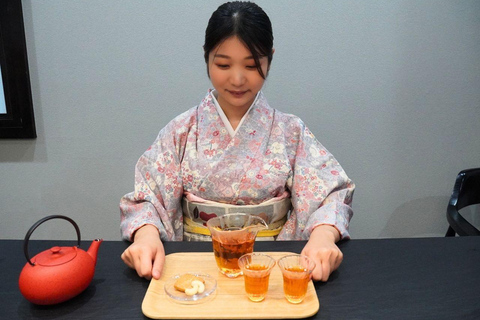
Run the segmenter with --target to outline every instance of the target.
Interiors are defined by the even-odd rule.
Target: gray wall
[[[300,116],[324,145],[334,154],[357,185],[354,201],[355,214],[351,224],[351,235],[356,238],[443,236],[447,228],[445,210],[457,172],[465,168],[480,167],[480,1],[293,1],[265,0],[258,2],[270,16],[274,26],[276,50],[270,75],[264,90],[272,106]],[[134,167],[137,159],[152,142],[160,129],[174,116],[198,103],[209,86],[202,54],[203,35],[210,14],[222,1],[97,1],[23,0],[30,72],[38,137],[34,140],[0,140],[0,239],[22,239],[30,226],[39,219],[49,214],[65,214],[77,221],[85,239],[100,237],[110,240],[119,239],[119,198],[133,189]],[[38,228],[33,238],[75,238],[73,229],[65,221],[53,221]]]

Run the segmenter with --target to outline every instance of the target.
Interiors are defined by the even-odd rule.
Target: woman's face
[[[218,102],[224,111],[231,110],[237,112],[241,111],[246,112],[253,102],[257,94],[263,86],[264,80],[259,73],[251,52],[237,37],[233,36],[224,41],[210,52],[208,66],[210,78],[213,86],[218,93]],[[268,67],[268,57],[261,57],[260,62],[263,73],[266,75]]]

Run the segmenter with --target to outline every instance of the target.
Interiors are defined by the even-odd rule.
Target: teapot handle
[[[77,224],[70,218],[65,216],[59,215],[51,215],[46,217],[45,217],[36,222],[29,230],[26,235],[24,241],[24,252],[26,259],[31,266],[35,265],[31,261],[28,251],[28,245],[29,239],[32,234],[37,227],[41,224],[49,220],[58,218],[63,219],[68,221],[74,226],[77,233],[77,242],[79,247],[81,242],[81,237],[80,230]]]

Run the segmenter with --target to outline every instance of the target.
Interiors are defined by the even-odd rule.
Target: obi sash
[[[197,202],[188,200],[187,197],[183,197],[182,201],[184,232],[184,241],[211,241],[210,231],[205,224],[209,219],[231,213],[245,213],[261,217],[268,224],[268,229],[259,231],[256,237],[260,240],[274,240],[276,236],[280,233],[287,219],[288,213],[291,207],[291,203],[290,198],[279,199],[275,198],[258,205],[236,205],[226,204],[208,200]]]

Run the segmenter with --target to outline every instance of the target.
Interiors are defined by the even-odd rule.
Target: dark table
[[[344,261],[338,270],[332,274],[328,282],[315,284],[320,303],[320,310],[312,319],[480,319],[480,237],[458,237],[454,238],[427,238],[352,240],[341,242],[339,246],[345,255]],[[149,282],[138,277],[134,271],[127,268],[120,259],[120,255],[129,244],[119,241],[105,241],[100,248],[95,277],[87,290],[70,301],[54,306],[35,306],[24,299],[18,288],[18,277],[25,263],[22,240],[0,240],[0,319],[146,319],[141,312],[141,304]],[[255,251],[283,251],[300,252],[305,242],[292,241],[288,242],[256,242]],[[193,251],[211,251],[211,243],[171,242],[165,244],[166,253]],[[38,241],[30,241],[29,250],[32,256],[55,245],[74,246],[76,241]],[[86,250],[90,241],[83,241],[81,247]]]

